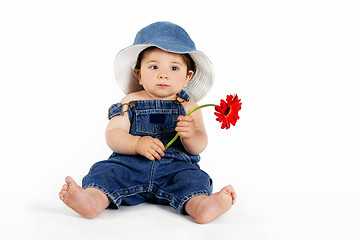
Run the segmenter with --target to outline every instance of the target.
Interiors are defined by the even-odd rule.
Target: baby
[[[188,116],[185,114],[197,106],[196,102],[204,96],[212,85],[213,77],[212,65],[203,53],[196,50],[195,45],[184,29],[177,25],[167,22],[156,22],[140,30],[137,34],[133,45],[119,52],[115,62],[115,72],[117,81],[127,95],[120,102],[111,106],[109,110],[109,121],[106,131],[106,142],[113,152],[109,159],[94,164],[83,180],[81,188],[71,177],[67,177],[59,194],[60,198],[65,204],[83,217],[91,219],[97,217],[105,208],[120,208],[120,205],[135,205],[146,202],[170,205],[182,214],[187,214],[194,218],[197,223],[209,223],[230,209],[235,202],[236,194],[231,185],[222,188],[219,192],[212,194],[212,180],[207,173],[201,170],[198,164],[200,160],[199,154],[207,147],[207,136],[201,112],[197,111]],[[180,137],[165,151],[164,143],[168,143],[177,132]]]

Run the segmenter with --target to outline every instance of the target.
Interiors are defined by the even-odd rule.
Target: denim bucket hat
[[[197,50],[195,45],[185,30],[178,25],[168,22],[157,22],[147,26],[138,32],[132,45],[120,51],[115,58],[115,77],[117,82],[121,88],[126,94],[144,89],[139,83],[134,73],[134,68],[136,64],[139,53],[146,48],[153,46],[157,47],[168,52],[183,54],[188,53],[194,61],[196,66],[196,70],[194,75],[184,90],[186,91],[193,100],[198,101],[204,97],[208,92],[213,84],[214,74],[212,64],[205,54]]]

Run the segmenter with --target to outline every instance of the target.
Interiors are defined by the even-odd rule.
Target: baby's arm
[[[187,116],[179,116],[178,121],[179,121],[175,130],[177,131],[184,146],[187,151],[191,154],[195,155],[200,153],[207,147],[208,140],[205,128],[203,121],[202,114],[200,110],[198,110]],[[196,102],[189,102],[186,107],[187,112],[197,106]]]
[[[122,154],[134,155],[138,153],[136,153],[135,147],[140,137],[129,134],[130,124],[127,114],[125,114],[122,116],[119,115],[111,118],[107,126],[105,134],[107,143],[110,148],[115,152]]]
[[[106,130],[106,140],[108,145],[113,151],[121,154],[132,155],[140,154],[146,157],[150,160],[159,159],[164,155],[164,147],[161,141],[157,139],[147,136],[142,137],[138,136],[134,136],[129,133],[130,124],[128,118],[126,114],[123,116],[115,116],[110,120]]]
[[[146,157],[150,160],[159,159],[164,155],[164,145],[160,140],[147,136],[142,137],[129,134],[130,128],[130,123],[127,112],[123,116],[119,115],[111,118],[106,129],[106,141],[108,145],[113,151],[121,154],[132,155],[140,154]],[[124,101],[128,100],[125,96]]]

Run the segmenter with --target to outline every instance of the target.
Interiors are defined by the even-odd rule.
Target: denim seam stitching
[[[148,191],[151,192],[152,192],[153,188],[153,180],[155,172],[155,165],[156,161],[153,161],[152,166],[151,164],[151,169],[149,179]]]
[[[166,192],[160,189],[158,189],[158,190],[160,194],[158,194],[154,193],[157,198],[159,199],[163,199],[168,201],[170,205],[171,206],[176,209],[175,203],[175,199],[176,199],[174,195],[174,194]],[[164,197],[160,196],[163,195],[167,194],[169,197],[166,198],[164,195]]]
[[[118,192],[122,192],[123,194],[119,194],[120,197],[125,197],[123,198],[133,196],[140,193],[147,192],[146,189],[147,185],[141,184],[143,185],[139,184],[141,185],[136,185],[131,187],[119,189],[120,190],[115,190]],[[129,189],[130,190],[133,189],[137,189],[131,193],[130,193]],[[125,191],[128,190],[129,192],[128,194],[124,194],[124,191]],[[138,189],[141,187],[142,187],[142,190]]]

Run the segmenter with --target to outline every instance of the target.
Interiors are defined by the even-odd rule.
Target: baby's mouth
[[[164,84],[158,84],[155,86],[162,88],[168,87],[170,85]]]

